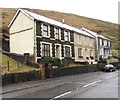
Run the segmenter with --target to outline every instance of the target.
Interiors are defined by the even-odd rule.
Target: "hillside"
[[[80,28],[84,27],[88,29],[93,31],[98,32],[108,38],[112,40],[112,45],[114,50],[120,49],[118,42],[118,25],[113,23],[103,21],[94,19],[81,16],[80,16],[73,14],[67,13],[63,13],[54,11],[42,10],[36,9],[32,9],[24,8],[32,12],[34,12],[42,15],[53,19],[58,21],[62,21],[63,18],[65,20],[65,24],[67,24],[75,27],[80,29]],[[1,12],[2,18],[2,27],[4,34],[8,34],[6,30],[8,30],[7,27],[9,23],[13,17],[17,10],[18,9],[10,8],[0,8],[1,11],[2,9],[2,14]],[[9,38],[7,37],[6,37],[7,39]]]

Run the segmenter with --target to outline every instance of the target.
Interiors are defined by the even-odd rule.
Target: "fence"
[[[7,52],[3,51],[5,52],[1,52],[4,54],[14,59],[18,62],[22,63],[24,65],[30,66],[35,68],[39,68],[39,64],[31,62],[26,62],[26,60],[25,56],[24,56],[20,54],[13,53]],[[29,58],[30,58],[30,57],[29,56]]]
[[[13,53],[7,52],[3,51],[5,52],[1,52],[4,54],[16,60],[17,61],[22,63],[23,65],[25,61],[25,57],[22,55]]]

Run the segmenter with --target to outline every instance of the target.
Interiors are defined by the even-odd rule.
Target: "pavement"
[[[60,80],[59,79],[61,78],[53,78],[51,79],[39,80],[33,81],[21,82],[17,83],[9,84],[2,86],[2,92],[0,92],[0,94],[4,94],[17,91],[31,88],[37,87],[43,85],[49,84],[55,82],[59,82]]]
[[[2,93],[1,93],[3,98],[51,98],[51,100],[53,100],[57,98],[86,98],[84,97],[88,98],[92,97],[95,98],[99,97],[99,98],[103,97],[106,98],[110,97],[113,98],[117,98],[118,96],[118,90],[117,92],[118,86],[118,71],[109,73],[105,72],[99,72],[87,73],[75,75],[61,77],[49,79],[44,80],[32,81],[18,83],[16,84],[12,84],[6,85],[2,87]],[[112,92],[110,92],[110,87],[111,89]],[[101,93],[101,95],[98,94]],[[95,94],[97,95],[94,95]]]

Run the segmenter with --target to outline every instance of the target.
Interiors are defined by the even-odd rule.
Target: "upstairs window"
[[[81,37],[82,36],[78,35],[78,43],[81,44]]]
[[[90,37],[90,46],[92,46],[92,39]]]
[[[107,42],[108,41],[104,40],[104,45],[107,46]]]
[[[43,25],[43,36],[49,36],[48,31],[48,26],[47,25]]]
[[[111,44],[109,40],[108,43],[108,47],[111,47]]]
[[[69,35],[68,31],[64,31],[65,41],[69,41]]]
[[[55,31],[55,38],[58,39],[59,39],[59,28],[56,28]]]
[[[65,57],[68,58],[70,57],[70,47],[69,46],[65,46]]]
[[[48,44],[42,44],[42,56],[45,57],[50,57],[50,45]]]
[[[102,39],[99,39],[99,42],[101,46],[102,44]]]

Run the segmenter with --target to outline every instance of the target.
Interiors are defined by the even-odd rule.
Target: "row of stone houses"
[[[99,60],[100,57],[104,58],[108,58],[109,55],[110,57],[112,53],[111,50],[111,40],[110,40],[105,37],[101,35],[86,29],[85,28],[79,29],[76,28],[68,25],[64,23],[60,22],[54,20],[31,12],[23,9],[18,9],[18,10],[13,18],[10,23],[8,27],[9,27],[10,39],[10,52],[20,54],[29,53],[31,57],[33,57],[35,62],[38,62],[41,58],[46,57],[53,57],[60,58],[64,63],[67,59],[69,62],[69,63],[78,62],[86,62],[86,61],[90,62],[94,62],[95,60]]]

